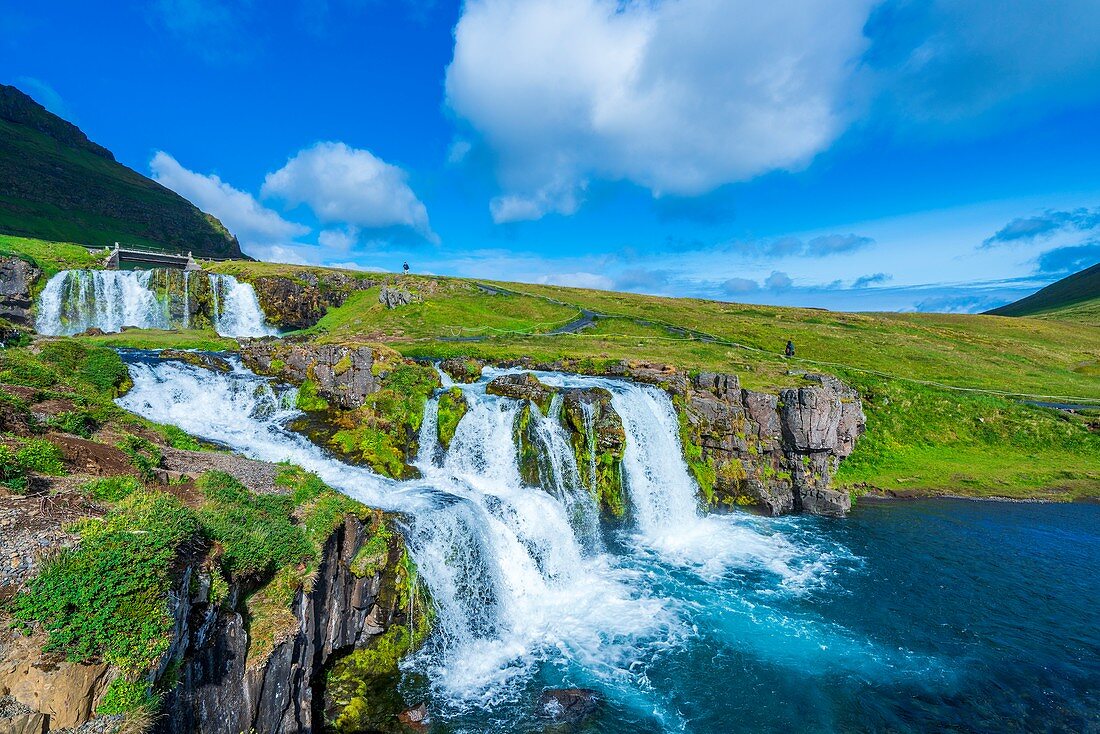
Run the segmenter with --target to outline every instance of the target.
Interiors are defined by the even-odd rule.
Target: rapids
[[[552,385],[608,388],[626,429],[625,477],[629,501],[628,520],[619,527],[603,523],[580,478],[591,467],[578,467],[555,417],[556,406],[535,425],[548,465],[540,488],[522,482],[512,427],[519,403],[484,393],[491,371],[477,384],[460,385],[470,406],[446,452],[435,439],[436,401],[426,407],[417,462],[423,478],[399,483],[344,463],[285,426],[294,416],[294,389],[254,375],[238,364],[226,375],[133,352],[124,354],[135,385],[118,404],[151,420],[172,425],[256,459],[292,462],[318,474],[328,484],[370,505],[403,513],[407,543],[435,605],[436,619],[428,644],[406,661],[411,697],[427,697],[441,731],[543,731],[547,723],[533,702],[544,687],[586,686],[600,690],[607,703],[591,727],[598,732],[831,731],[871,730],[888,721],[895,731],[923,731],[952,721],[945,700],[979,707],[992,732],[1015,715],[1002,697],[965,694],[1002,670],[953,660],[953,633],[912,612],[921,598],[875,585],[898,574],[870,557],[893,544],[887,537],[877,546],[850,532],[860,519],[762,518],[743,513],[707,516],[698,509],[695,484],[682,458],[675,413],[667,395],[652,387],[614,380],[542,372],[540,379]],[[923,558],[915,536],[896,550]],[[915,635],[904,621],[917,618],[928,632]],[[1068,706],[1058,715],[1072,722],[1077,711]],[[1072,684],[1097,671],[1091,662]],[[946,563],[940,549],[925,564]]]

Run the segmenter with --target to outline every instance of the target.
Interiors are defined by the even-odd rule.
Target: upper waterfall
[[[37,302],[36,330],[45,335],[73,335],[91,328],[113,333],[127,326],[151,329],[187,329],[209,324],[222,336],[237,337],[274,335],[277,331],[265,323],[265,317],[253,287],[229,275],[217,274],[202,275],[179,270],[154,269],[137,271],[87,270],[68,270],[57,273],[47,283]]]

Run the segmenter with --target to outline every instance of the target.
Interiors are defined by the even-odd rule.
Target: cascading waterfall
[[[210,287],[213,294],[213,323],[218,334],[245,337],[255,337],[275,335],[279,332],[265,323],[265,315],[261,307],[255,290],[251,284],[242,282],[230,275],[218,274],[209,274]]]
[[[48,281],[39,298],[37,306],[36,330],[45,335],[73,335],[94,327],[110,334],[121,331],[123,327],[154,329],[188,329],[195,325],[193,309],[203,310],[203,298],[209,298],[206,316],[220,335],[234,337],[275,335],[278,331],[267,325],[253,287],[229,275],[213,274],[200,281],[192,278],[190,272],[167,269],[127,271],[95,270],[69,270],[58,273]]]
[[[513,428],[521,403],[484,393],[486,381],[462,386],[468,407],[446,452],[437,442],[435,400],[429,401],[421,427],[418,463],[423,478],[405,482],[386,479],[363,467],[345,464],[285,426],[294,417],[293,390],[252,374],[237,363],[232,373],[221,373],[129,352],[126,356],[135,385],[118,404],[151,420],[174,425],[258,460],[292,462],[319,475],[325,482],[369,505],[403,513],[407,544],[434,602],[435,621],[429,642],[407,663],[429,675],[436,704],[449,712],[485,711],[518,698],[536,677],[592,685],[614,692],[618,702],[641,717],[656,718],[664,731],[686,726],[676,707],[653,697],[648,680],[663,656],[697,635],[695,603],[681,599],[683,572],[700,582],[726,574],[764,580],[768,593],[793,588],[820,573],[821,551],[807,552],[755,517],[709,518],[698,511],[691,477],[679,453],[677,422],[667,397],[655,389],[620,381],[541,373],[545,383],[569,387],[605,387],[628,433],[624,472],[633,522],[619,531],[602,528],[557,415],[557,404],[546,417],[532,408],[532,422],[550,468],[546,487],[527,487],[521,479]],[[756,607],[736,614],[760,615]]]

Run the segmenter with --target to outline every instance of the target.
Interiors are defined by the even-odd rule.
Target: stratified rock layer
[[[40,269],[19,258],[13,257],[0,257],[0,317],[18,325],[27,326],[33,323],[31,312],[34,305],[32,291],[34,284],[42,274]]]

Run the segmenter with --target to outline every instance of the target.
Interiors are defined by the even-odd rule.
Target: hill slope
[[[0,233],[101,246],[117,241],[139,248],[193,253],[211,257],[241,257],[238,241],[217,219],[203,212],[174,192],[119,163],[108,150],[92,142],[77,127],[51,113],[15,87],[0,85]]]
[[[1002,307],[986,312],[990,315],[1009,316],[1032,316],[1096,324],[1100,324],[1100,263],[1056,282],[1027,297]]]

